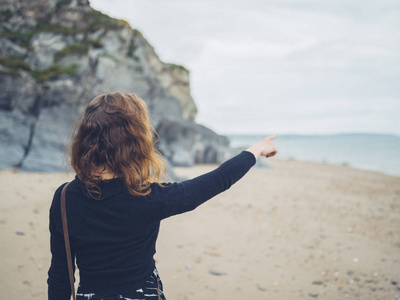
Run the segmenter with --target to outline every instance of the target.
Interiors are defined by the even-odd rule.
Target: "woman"
[[[155,149],[152,134],[156,134],[149,122],[148,112],[144,101],[135,95],[117,92],[97,96],[87,105],[72,141],[71,150],[71,164],[77,174],[66,190],[66,205],[72,260],[76,260],[81,275],[76,299],[165,299],[162,286],[153,257],[161,220],[193,209],[228,188],[246,174],[260,156],[272,157],[278,152],[271,141],[275,136],[268,137],[227,161],[214,170],[196,178],[178,183],[169,183],[161,182],[165,169],[160,153]],[[48,273],[48,299],[54,300],[70,299],[71,294],[60,210],[60,196],[65,183],[55,193],[50,210],[50,224],[52,261]]]

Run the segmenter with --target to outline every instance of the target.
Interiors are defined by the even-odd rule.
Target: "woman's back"
[[[84,291],[95,291],[113,294],[115,290],[122,292],[130,292],[137,289],[155,268],[153,257],[155,250],[155,245],[160,223],[160,211],[151,199],[154,193],[146,197],[131,196],[119,178],[100,183],[102,190],[102,197],[98,200],[92,198],[77,177],[68,187],[66,198],[67,215],[71,248],[80,272],[80,284]],[[50,229],[55,238],[63,240],[63,235],[61,222],[60,197],[63,185],[56,191],[50,213]],[[59,251],[61,256],[66,253],[64,248]]]

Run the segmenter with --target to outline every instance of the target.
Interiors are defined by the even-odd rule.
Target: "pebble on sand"
[[[372,283],[374,281],[371,279],[366,279],[365,282],[368,283]]]
[[[256,284],[257,289],[264,292],[265,291],[266,291],[268,290],[264,287],[257,285]]]
[[[222,276],[227,274],[225,273],[212,270],[209,270],[209,272],[211,275],[218,276]]]

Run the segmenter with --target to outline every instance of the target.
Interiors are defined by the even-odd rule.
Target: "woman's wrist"
[[[261,149],[257,146],[259,145],[255,145],[250,147],[245,151],[251,152],[254,155],[256,160],[257,160],[261,153]]]

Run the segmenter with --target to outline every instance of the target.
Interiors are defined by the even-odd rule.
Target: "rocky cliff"
[[[218,163],[224,160],[228,144],[227,138],[216,134],[209,129],[194,122],[197,111],[195,104],[190,94],[189,71],[182,66],[162,62],[152,47],[138,30],[132,29],[126,21],[114,19],[91,8],[87,0],[0,0],[0,168],[16,167],[29,171],[59,171],[63,165],[62,159],[65,145],[68,141],[70,128],[76,118],[90,100],[99,93],[116,90],[134,92],[144,99],[149,107],[152,123],[162,138],[158,146],[165,157],[174,165],[191,165],[195,163]]]

